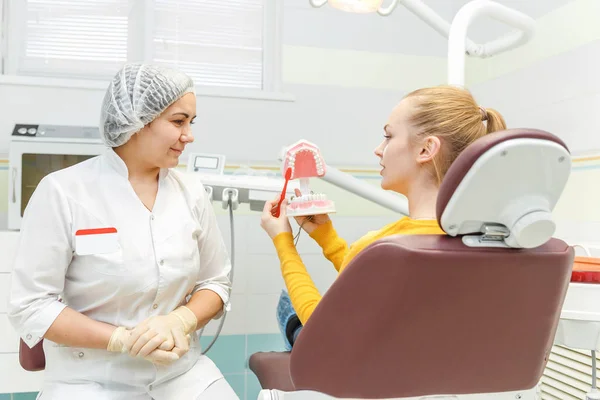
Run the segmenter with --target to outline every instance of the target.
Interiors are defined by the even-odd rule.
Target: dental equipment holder
[[[380,16],[390,16],[397,6],[401,4],[443,36],[448,38],[448,84],[463,86],[465,73],[465,54],[482,58],[487,58],[513,49],[523,45],[530,41],[534,34],[535,20],[525,14],[490,0],[474,0],[463,6],[456,14],[451,24],[444,19],[421,0],[393,0],[388,7],[382,7],[377,11]],[[518,29],[517,31],[483,44],[476,44],[467,37],[467,30],[474,20],[484,16],[497,20]],[[318,8],[324,6],[329,0],[308,0],[312,7]]]

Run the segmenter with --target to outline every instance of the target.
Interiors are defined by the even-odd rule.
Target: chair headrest
[[[489,134],[477,140],[463,151],[451,165],[441,185],[437,200],[436,210],[439,225],[450,236],[463,235],[462,240],[468,246],[527,248],[537,247],[548,241],[555,232],[555,225],[551,214],[566,185],[571,169],[571,156],[566,144],[559,138],[545,131],[530,129],[510,129]]]

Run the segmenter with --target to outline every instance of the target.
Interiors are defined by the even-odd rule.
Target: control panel
[[[15,124],[11,136],[17,138],[50,138],[73,139],[101,139],[100,132],[98,127],[67,126],[39,124]]]

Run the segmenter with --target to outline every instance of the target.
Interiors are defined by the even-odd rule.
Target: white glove
[[[117,327],[113,332],[109,341],[107,348],[109,352],[127,353],[127,349],[124,343],[130,338],[131,330],[128,330],[124,327]],[[168,349],[163,349],[159,348],[151,352],[147,356],[143,357],[154,364],[163,365],[167,365],[179,359],[181,357],[175,352],[169,351],[173,346]]]
[[[145,358],[150,355],[153,351],[162,350],[168,350],[180,357],[184,355],[189,349],[190,339],[189,335],[195,331],[197,327],[197,319],[194,313],[184,305],[164,316],[154,316],[147,319],[134,328],[124,342],[125,351],[134,357],[139,356]]]

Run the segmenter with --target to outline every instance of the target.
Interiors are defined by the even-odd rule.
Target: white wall
[[[211,97],[198,97],[197,107],[198,115],[194,129],[196,140],[187,150],[225,153],[229,162],[261,161],[275,163],[282,147],[303,138],[314,141],[321,147],[329,163],[369,163],[376,167],[375,158],[371,151],[381,139],[382,128],[390,110],[403,94],[402,90],[391,90],[336,87],[332,85],[310,85],[288,84],[285,89],[297,99],[293,102]],[[0,109],[4,110],[0,119],[0,153],[7,154],[9,134],[15,123],[35,123],[98,126],[99,110],[103,92],[96,89],[72,89],[0,84]],[[353,143],[345,152],[339,152],[340,145],[349,141]],[[187,162],[185,153],[181,161]],[[370,150],[365,152],[365,146]]]
[[[590,156],[588,161],[581,159],[575,162],[570,181],[555,211],[555,215],[559,223],[559,236],[573,243],[590,242],[600,243],[600,195],[598,183],[600,168],[600,120],[597,115],[600,107],[600,27],[595,20],[600,12],[600,0],[574,0],[538,19],[536,37],[531,43],[516,50],[487,60],[470,60],[468,67],[470,88],[483,106],[496,108],[505,116],[509,127],[528,127],[546,130],[562,138],[575,156]]]
[[[469,82],[474,93],[483,106],[498,108],[512,127],[528,127],[544,129],[561,137],[576,155],[600,150],[600,121],[597,116],[600,105],[600,28],[596,20],[600,12],[600,0],[575,0],[538,19],[536,37],[531,43],[516,50],[487,60],[472,60],[469,64]]]

